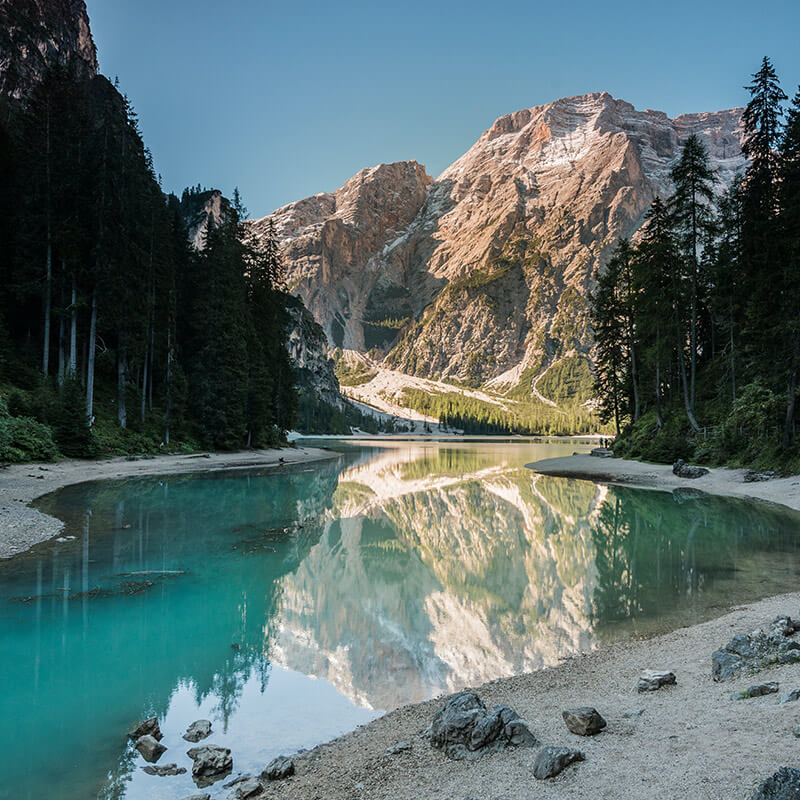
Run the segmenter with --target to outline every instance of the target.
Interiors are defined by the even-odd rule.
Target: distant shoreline
[[[293,464],[325,460],[337,458],[339,454],[318,448],[302,447],[223,453],[204,453],[185,455],[166,455],[134,460],[123,457],[99,460],[53,462],[45,464],[31,463],[10,465],[0,470],[0,559],[8,559],[58,535],[65,527],[62,521],[43,513],[29,505],[35,499],[65,486],[97,480],[166,475],[173,475],[259,468],[279,468]]]
[[[539,474],[649,489],[670,491],[677,488],[692,488],[711,494],[755,500],[782,505],[800,512],[800,475],[749,483],[744,482],[745,469],[710,468],[708,474],[694,479],[681,478],[674,475],[670,466],[615,458],[598,458],[583,453],[570,456],[548,459],[527,464],[528,468]]]

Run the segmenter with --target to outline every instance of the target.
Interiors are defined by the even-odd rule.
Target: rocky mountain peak
[[[0,94],[18,100],[23,99],[40,80],[48,66],[71,66],[87,76],[96,75],[98,68],[96,48],[90,31],[89,18],[84,0],[0,0]]]

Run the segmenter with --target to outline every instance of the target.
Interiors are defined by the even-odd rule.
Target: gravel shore
[[[711,678],[711,653],[738,632],[749,632],[782,613],[799,615],[800,592],[741,607],[720,618],[647,640],[615,644],[542,671],[492,682],[476,689],[485,705],[508,704],[524,717],[541,743],[581,749],[587,760],[570,766],[555,779],[537,781],[531,773],[537,749],[512,749],[488,755],[476,761],[452,761],[432,746],[424,734],[442,700],[403,707],[345,736],[295,757],[297,774],[289,780],[268,785],[267,797],[297,800],[461,800],[530,800],[536,798],[631,800],[729,800],[749,798],[754,788],[781,765],[800,766],[799,746],[792,729],[800,722],[800,701],[779,705],[776,694],[745,700],[733,700],[731,695],[755,683],[779,681],[781,693],[800,687],[800,663],[776,667],[716,684]],[[584,737],[569,733],[562,719],[562,709],[586,705],[595,706],[608,722],[607,728],[595,737]],[[677,675],[677,685],[642,694],[636,692],[637,677],[647,669],[669,669]],[[401,742],[409,742],[412,749],[391,755],[386,751]]]
[[[66,461],[43,465],[34,464],[10,465],[0,470],[0,558],[9,558],[59,534],[64,527],[61,521],[42,513],[28,505],[38,497],[68,485],[102,479],[162,475],[262,467],[279,467],[295,463],[335,458],[338,454],[330,451],[308,447],[289,448],[227,453],[158,456],[151,459],[129,460],[122,458],[93,461]]]

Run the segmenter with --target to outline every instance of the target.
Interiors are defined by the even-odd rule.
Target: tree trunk
[[[58,365],[57,380],[59,385],[63,384],[65,372],[65,346],[64,342],[65,338],[65,323],[63,313],[59,319],[58,357]]]
[[[171,371],[172,361],[171,320],[168,324],[167,349],[167,364],[165,381],[166,385],[166,400],[165,423],[165,443],[169,445],[170,437],[171,401]]]
[[[46,276],[44,298],[44,321],[43,344],[43,353],[42,372],[46,377],[49,371],[51,327],[52,283],[52,248],[50,230],[50,222],[48,216],[47,246],[46,261]]]
[[[95,286],[92,292],[91,312],[87,359],[86,399],[87,415],[89,419],[90,426],[93,421],[93,402],[95,363],[96,340],[97,304],[97,291]]]
[[[690,402],[690,390],[688,385],[685,362],[682,350],[679,347],[678,355],[680,370],[686,414],[691,426],[695,433],[700,432],[700,427],[697,422],[692,408]]]
[[[145,420],[146,410],[146,404],[148,381],[148,377],[150,353],[149,342],[145,349],[145,356],[143,368],[142,386],[141,393],[141,398],[140,417],[143,424]]]
[[[71,303],[70,330],[69,357],[69,375],[74,378],[77,373],[77,292],[74,274],[72,278]]]
[[[638,373],[636,357],[636,350],[633,341],[633,334],[631,334],[631,370],[633,389],[634,408],[633,415],[634,422],[638,421],[640,414],[640,404],[638,382]]]
[[[117,368],[118,386],[117,384],[118,420],[120,425],[124,430],[127,426],[126,395],[127,359],[126,345],[120,339],[117,363]]]
[[[792,443],[794,431],[794,421],[796,401],[797,379],[797,362],[800,351],[800,335],[795,334],[793,341],[791,365],[789,375],[788,386],[787,407],[782,446],[784,450],[788,449]]]

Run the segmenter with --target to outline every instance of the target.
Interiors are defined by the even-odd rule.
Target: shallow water
[[[547,665],[611,639],[651,633],[708,618],[733,604],[796,588],[800,566],[799,516],[777,508],[710,496],[690,497],[533,475],[522,466],[528,461],[572,453],[575,445],[380,442],[380,447],[344,445],[340,460],[275,474],[270,471],[115,481],[72,486],[42,499],[39,506],[67,521],[66,541],[49,543],[0,566],[0,750],[4,764],[0,798],[77,800],[91,797],[176,800],[196,791],[182,733],[193,719],[210,718],[215,731],[207,741],[233,749],[235,772],[260,770],[269,759],[334,737],[396,706]],[[169,748],[159,761],[188,767],[186,775],[159,779],[141,772],[142,761],[124,738],[130,722],[156,713]],[[228,796],[219,783],[207,790],[215,798]]]

